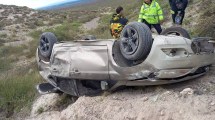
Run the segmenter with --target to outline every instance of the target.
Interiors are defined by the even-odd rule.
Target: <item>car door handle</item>
[[[60,71],[55,68],[53,68],[52,70],[53,72],[57,72]]]
[[[82,73],[78,70],[76,69],[72,71],[71,70],[71,74],[78,74]]]

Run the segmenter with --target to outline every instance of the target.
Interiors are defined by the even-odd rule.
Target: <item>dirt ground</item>
[[[31,117],[27,118],[29,120],[87,120],[214,120],[215,118],[215,67],[212,67],[212,70],[204,76],[196,79],[175,84],[159,86],[137,87],[129,87],[123,90],[117,91],[114,93],[105,93],[99,96],[91,97],[84,96],[79,98],[76,102],[70,105],[63,110],[59,111],[53,110],[51,109],[55,106],[54,104],[50,105],[53,99],[49,99],[43,100],[44,96],[51,96],[49,95],[45,95],[38,98],[33,105],[33,109]],[[47,101],[42,106],[49,105],[43,113],[39,114],[34,110],[35,104],[38,108],[38,101]],[[56,94],[51,95],[55,96],[62,97]]]
[[[100,17],[98,17],[91,20],[92,21],[86,22],[86,23],[82,25],[83,30],[89,31],[87,30],[92,30],[98,27],[99,23]]]

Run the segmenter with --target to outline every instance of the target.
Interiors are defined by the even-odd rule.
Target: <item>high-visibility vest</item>
[[[151,1],[153,2],[149,5],[145,3],[143,3],[143,4],[140,11],[138,22],[142,22],[142,20],[146,20],[149,24],[157,24],[164,19],[163,11],[162,10],[159,4],[154,0]]]
[[[128,23],[128,20],[127,19],[123,17],[118,14],[113,14],[113,16],[111,17],[113,17],[110,22],[110,31],[112,36],[116,39],[120,37],[121,32],[126,24]]]

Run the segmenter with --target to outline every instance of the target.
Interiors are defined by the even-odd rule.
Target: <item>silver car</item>
[[[214,61],[214,43],[211,38],[202,37],[191,39],[187,31],[179,27],[172,27],[167,29],[162,32],[162,35],[153,36],[149,28],[144,23],[132,22],[125,26],[121,34],[121,36],[118,40],[110,39],[96,39],[92,36],[88,36],[82,40],[78,40],[70,42],[57,42],[57,39],[53,33],[43,33],[40,38],[40,42],[37,51],[37,61],[39,68],[40,75],[49,83],[44,83],[37,86],[40,93],[46,93],[60,91],[74,96],[89,95],[94,95],[100,93],[105,90],[111,91],[115,90],[121,86],[140,86],[157,85],[174,83],[192,79],[203,75],[207,72]]]

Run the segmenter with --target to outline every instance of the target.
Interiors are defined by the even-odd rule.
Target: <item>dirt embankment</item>
[[[192,80],[170,85],[128,88],[111,94],[105,93],[101,96],[89,97],[84,96],[79,98],[75,103],[71,104],[62,110],[56,110],[56,105],[62,97],[57,94],[47,95],[42,96],[37,99],[34,104],[31,117],[28,118],[28,120],[44,120],[42,119],[51,120],[214,120],[215,118],[215,73],[214,66],[209,73],[204,76],[197,79]],[[44,110],[38,113],[38,108]],[[50,95],[54,99],[50,99]],[[44,103],[39,103],[42,101]]]

